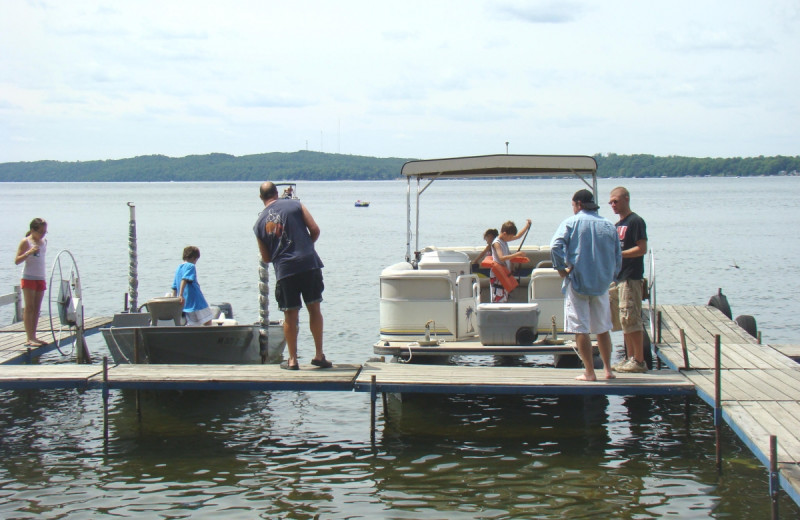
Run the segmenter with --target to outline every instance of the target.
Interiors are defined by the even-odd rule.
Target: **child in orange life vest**
[[[518,258],[529,261],[522,251],[511,253],[507,242],[519,239],[528,231],[531,225],[531,220],[527,218],[525,227],[519,233],[513,221],[507,221],[502,225],[500,234],[495,237],[491,243],[492,256],[495,263],[492,268],[490,277],[491,303],[504,303],[508,301],[509,294],[517,284],[516,280],[511,276],[511,258]],[[487,235],[492,230],[488,230],[484,237],[488,241]]]

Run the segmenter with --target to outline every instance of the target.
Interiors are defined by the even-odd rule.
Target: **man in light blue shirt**
[[[598,208],[591,191],[583,189],[575,193],[572,199],[573,215],[562,222],[553,237],[551,243],[551,255],[553,266],[564,279],[562,291],[565,295],[565,331],[575,333],[578,351],[585,368],[585,373],[575,379],[593,381],[597,379],[593,366],[590,334],[596,334],[600,355],[603,362],[606,380],[614,377],[610,364],[611,346],[610,330],[612,326],[608,292],[609,286],[620,269],[622,260],[619,239],[614,224],[596,213]]]

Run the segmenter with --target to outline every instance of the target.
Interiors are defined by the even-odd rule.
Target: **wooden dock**
[[[372,432],[375,428],[375,404],[378,393],[424,393],[492,395],[691,395],[695,393],[714,407],[716,402],[715,335],[721,337],[720,406],[714,416],[727,422],[762,463],[770,467],[770,435],[778,438],[776,481],[796,503],[800,504],[800,365],[785,354],[799,352],[799,347],[787,345],[762,345],[713,307],[662,305],[660,335],[654,342],[659,358],[671,369],[652,371],[646,374],[617,374],[617,379],[578,383],[574,378],[583,370],[528,367],[461,366],[371,362],[360,365],[338,365],[326,370],[304,365],[300,371],[285,371],[275,365],[117,365],[104,368],[102,364],[82,365],[15,365],[54,348],[53,344],[28,351],[22,324],[0,328],[0,389],[51,388],[100,389],[106,393],[111,389],[160,390],[342,391],[370,392],[372,404]],[[86,319],[86,335],[111,322],[111,318]],[[52,337],[48,318],[40,322],[40,337]]]
[[[56,349],[56,344],[53,340],[54,333],[51,325],[49,316],[41,316],[37,326],[37,337],[49,344],[38,347],[29,347],[25,345],[26,335],[23,322],[19,322],[0,328],[0,364],[30,363],[33,358],[37,358],[46,353]],[[99,329],[111,323],[113,317],[97,317],[84,319],[84,337],[97,333]],[[53,321],[55,332],[55,337],[60,339],[62,345],[70,345],[74,340],[74,334],[65,327],[61,334],[58,329],[58,318],[54,316]]]
[[[659,309],[662,314],[661,342],[657,344],[659,356],[673,369],[678,369],[695,385],[698,395],[712,406],[716,403],[715,336],[721,335],[720,387],[721,393],[721,416],[730,426],[763,464],[770,468],[770,435],[776,436],[778,441],[777,456],[781,487],[800,505],[800,365],[770,345],[762,345],[714,307],[661,305]],[[680,335],[683,328],[689,368],[685,369],[686,361]]]
[[[355,379],[362,365],[336,365],[330,369],[319,369],[315,367],[305,367],[297,371],[284,370],[275,364],[237,365],[170,365],[130,364],[109,366],[104,370],[103,365],[6,365],[0,366],[0,388],[13,389],[57,388],[120,390],[233,390],[260,391],[288,390],[301,391],[352,391]]]
[[[370,391],[375,377],[376,392],[385,393],[424,393],[502,395],[694,395],[694,385],[675,371],[665,370],[643,374],[617,374],[617,378],[609,380],[601,379],[594,382],[577,382],[574,377],[583,373],[583,369],[570,369],[522,367],[500,367],[410,364],[396,363],[366,363],[355,382],[355,391]]]

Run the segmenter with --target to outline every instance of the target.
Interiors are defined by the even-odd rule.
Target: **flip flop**
[[[325,369],[330,368],[334,365],[323,356],[324,357],[320,360],[312,359],[311,364],[320,368]]]
[[[299,364],[291,365],[287,362],[289,361],[285,361],[280,364],[280,368],[282,369],[289,370],[299,370]]]

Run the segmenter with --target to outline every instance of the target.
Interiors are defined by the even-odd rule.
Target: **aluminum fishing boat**
[[[214,305],[215,315],[211,326],[183,326],[185,320],[182,315],[182,306],[179,298],[166,297],[151,300],[146,303],[147,312],[118,313],[109,327],[102,328],[101,331],[115,363],[184,364],[243,364],[276,363],[281,360],[285,345],[282,321],[271,321],[265,332],[259,324],[242,325],[233,319],[232,310],[229,304]]]

